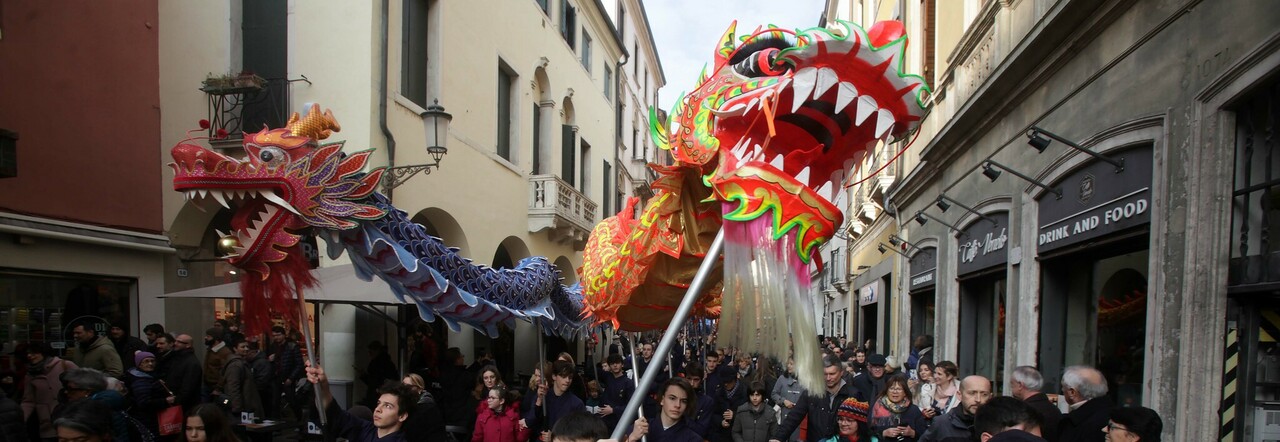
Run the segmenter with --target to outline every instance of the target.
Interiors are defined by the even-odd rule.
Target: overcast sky
[[[683,93],[689,92],[703,66],[711,63],[717,41],[730,22],[736,19],[739,34],[752,31],[759,25],[773,24],[786,29],[816,27],[823,12],[824,0],[792,0],[788,1],[738,0],[643,0],[655,40],[667,83],[659,92],[659,102],[662,109],[670,111],[674,100]]]

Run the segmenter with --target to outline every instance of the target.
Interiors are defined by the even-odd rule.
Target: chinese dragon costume
[[[811,264],[820,265],[817,250],[844,221],[840,210],[833,203],[868,150],[909,134],[923,116],[928,89],[920,77],[902,72],[906,40],[901,22],[879,22],[867,30],[840,20],[831,27],[793,31],[770,27],[738,37],[732,24],[716,45],[713,62],[691,92],[678,100],[665,128],[651,109],[651,135],[673,157],[673,165],[650,165],[660,176],[652,185],[655,194],[634,217],[636,201],[594,227],[585,249],[579,284],[563,286],[558,270],[543,257],[525,258],[513,269],[496,269],[473,263],[411,221],[376,190],[384,169],[364,171],[370,151],[343,153],[341,143],[322,143],[338,126],[332,115],[314,106],[306,116],[294,115],[285,127],[244,135],[245,158],[237,159],[185,141],[172,148],[175,189],[193,199],[214,200],[234,211],[231,236],[238,244],[228,262],[247,271],[241,282],[249,321],[262,320],[271,312],[297,312],[296,296],[316,283],[298,249],[301,235],[313,234],[325,240],[333,257],[346,250],[361,279],[381,278],[400,299],[416,304],[423,319],[442,318],[456,331],[462,323],[493,335],[500,323],[511,327],[516,319],[537,322],[548,333],[570,336],[605,322],[620,330],[640,331],[666,328],[717,232],[724,230],[725,250],[693,311],[694,317],[719,318],[719,343],[784,358],[794,349],[798,374],[805,386],[817,392],[822,386],[817,348],[804,337],[816,324],[808,300]]]

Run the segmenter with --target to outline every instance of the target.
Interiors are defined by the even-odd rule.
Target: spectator
[[[223,327],[212,327],[207,330],[204,337],[204,342],[206,349],[203,367],[203,375],[205,390],[209,392],[220,392],[224,390],[224,384],[223,369],[227,361],[232,356],[232,350],[225,342]]]
[[[696,409],[691,420],[685,422],[693,431],[701,437],[708,439],[714,436],[713,418],[723,412],[716,401],[707,392],[700,392],[700,387],[704,380],[704,372],[702,368],[696,365],[690,365],[685,372],[685,378],[694,390],[696,400],[690,400],[690,404],[694,405]]]
[[[271,343],[269,347],[268,361],[272,362],[272,391],[271,398],[266,405],[270,410],[270,417],[279,417],[279,412],[286,405],[296,416],[299,412],[292,402],[285,399],[291,395],[295,388],[295,382],[303,377],[303,364],[301,352],[297,343],[289,338],[284,327],[276,326],[271,328]],[[284,401],[288,403],[283,405],[279,402]]]
[[[934,390],[933,377],[933,363],[926,359],[918,362],[915,374],[918,378],[913,378],[908,381],[912,388],[912,392],[913,402],[920,408],[926,419],[930,420],[938,414],[933,407],[932,395]]]
[[[126,374],[125,381],[128,388],[131,407],[128,413],[153,434],[159,434],[157,413],[175,403],[176,399],[154,375],[156,363],[156,357],[150,352],[140,351],[133,355],[134,367],[129,369]]]
[[[1145,407],[1118,407],[1111,410],[1109,416],[1110,420],[1103,430],[1106,434],[1108,442],[1159,442],[1163,428],[1162,421],[1158,414],[1153,410]]]
[[[1038,441],[1044,441],[1040,437],[1041,423],[1040,414],[1024,402],[1014,397],[1001,396],[992,399],[983,405],[979,407],[975,415],[973,431],[980,442],[987,442],[999,435],[1001,440]]]
[[[136,337],[128,335],[127,330],[120,325],[113,323],[109,329],[109,339],[115,349],[122,364],[123,370],[126,372],[135,366],[134,358],[134,354],[139,351],[144,351],[148,350],[146,343]]]
[[[270,407],[274,404],[271,400],[272,391],[273,367],[257,341],[247,341],[249,348],[247,359],[247,364],[252,375],[263,410],[261,417],[265,418],[274,415],[274,411]]]
[[[535,402],[533,407],[526,411],[524,418],[527,427],[538,431],[543,434],[543,440],[550,440],[549,434],[551,429],[560,418],[574,411],[583,410],[585,406],[584,402],[569,390],[575,373],[575,367],[567,361],[556,361],[552,367],[550,383],[552,391],[548,392],[546,384],[539,385]]]
[[[768,393],[763,382],[756,381],[751,383],[749,387],[748,402],[737,408],[732,424],[732,436],[733,442],[767,442],[772,435],[777,425],[777,419],[774,409],[765,403]]]
[[[969,441],[973,436],[973,422],[978,408],[990,398],[993,388],[991,381],[981,376],[974,375],[964,378],[960,385],[961,405],[955,409],[945,414],[931,425],[920,440],[924,442],[948,442]],[[938,368],[943,368],[941,363]]]
[[[393,381],[399,378],[399,372],[383,344],[379,341],[373,341],[368,344],[367,348],[370,358],[365,370],[360,371],[359,378],[366,386],[365,399],[360,403],[371,407],[377,403],[378,396],[377,389],[389,381]]]
[[[490,394],[489,390],[498,386],[506,387],[501,375],[496,366],[492,365],[487,365],[480,369],[476,381],[476,386],[472,394],[479,404],[476,409],[477,416],[490,407],[486,400]],[[512,402],[508,404],[508,408],[512,408],[519,409],[519,403]]]
[[[233,318],[229,319],[222,319],[216,320],[213,327],[221,330],[221,338],[229,347],[234,348],[235,344],[245,340],[244,334],[240,333],[238,321]]]
[[[471,439],[472,442],[522,442],[527,441],[529,434],[529,428],[519,425],[520,415],[517,409],[513,407],[508,407],[509,402],[514,405],[514,398],[504,385],[493,385],[486,394],[486,407],[477,417]]]
[[[594,379],[586,383],[587,397],[584,401],[587,411],[599,415],[599,411],[603,403],[601,398],[602,394],[600,383]]]
[[[155,342],[159,337],[164,335],[166,332],[163,326],[157,323],[152,323],[143,328],[144,335],[146,336],[146,344],[148,347],[148,351],[156,354]]]
[[[1070,411],[1059,423],[1058,434],[1058,441],[1089,441],[1103,442],[1105,435],[1099,429],[1107,425],[1112,406],[1107,400],[1108,387],[1104,375],[1096,369],[1085,366],[1070,366],[1064,372],[1062,379],[1062,396],[1068,404]]]
[[[612,431],[617,427],[620,416],[620,412],[627,404],[635,391],[635,386],[632,380],[625,375],[623,358],[617,354],[610,354],[606,359],[607,372],[600,376],[604,385],[604,390],[601,407],[599,413],[608,428]]]
[[[444,418],[440,408],[431,394],[426,388],[425,380],[417,373],[411,373],[402,379],[402,383],[418,394],[418,400],[413,410],[401,429],[409,441],[444,441],[449,437],[445,429]]]
[[[1049,402],[1047,395],[1041,392],[1043,379],[1039,371],[1029,366],[1018,366],[1013,371],[1010,385],[1012,396],[1025,402],[1040,414],[1042,422],[1040,433],[1045,439],[1051,442],[1057,442],[1059,422],[1063,419],[1063,414],[1055,405]]]
[[[2,391],[0,391],[0,442],[27,442],[27,430],[24,423],[26,422],[23,418],[23,412],[19,404]]]
[[[226,413],[213,404],[202,404],[195,407],[187,416],[184,431],[187,442],[240,442],[234,434]]]
[[[786,371],[778,377],[777,381],[771,391],[771,398],[774,404],[779,407],[780,420],[785,420],[789,414],[795,407],[797,402],[804,391],[794,373],[794,358],[788,358],[786,365]],[[790,442],[794,442],[799,440],[799,429],[797,428],[786,440]],[[863,422],[865,425],[865,412]]]
[[[241,341],[234,345],[235,350],[226,361],[222,374],[223,394],[229,403],[232,416],[239,416],[247,411],[257,417],[265,417],[264,410],[255,379],[246,359],[250,355],[249,342]]]
[[[60,380],[63,372],[78,368],[74,363],[52,356],[49,347],[43,343],[33,342],[26,347],[26,356],[29,363],[21,405],[23,413],[23,422],[27,422],[34,413],[38,422],[38,436],[42,439],[51,439],[57,436],[52,417],[53,412],[58,403],[58,396],[63,386]]]
[[[415,406],[418,397],[410,387],[400,384],[395,384],[382,390],[377,405],[374,409],[372,422],[361,420],[340,409],[334,402],[323,367],[316,365],[306,369],[307,380],[319,390],[328,421],[329,429],[333,430],[335,434],[352,442],[398,442],[406,440],[400,430]]]
[[[863,376],[858,376],[854,379],[853,386],[859,393],[861,399],[874,398],[880,397],[884,391],[886,378],[887,379],[885,366],[887,363],[887,358],[879,354],[872,354],[866,358],[868,368]]]
[[[918,335],[913,342],[912,349],[905,364],[905,368],[910,371],[914,371],[918,369],[918,365],[921,360],[930,359],[934,343],[934,338],[930,335]]]
[[[848,398],[842,402],[837,411],[837,418],[838,436],[829,442],[857,442],[870,440],[867,424],[870,405],[855,398]]]
[[[120,378],[123,374],[123,366],[119,355],[109,339],[104,336],[100,336],[88,325],[82,323],[74,326],[72,330],[73,337],[77,344],[69,352],[69,359],[80,367],[97,369],[109,376]]]
[[[865,372],[867,368],[866,364],[867,354],[866,349],[858,348],[853,353],[853,369],[856,374],[861,374]]]
[[[885,390],[870,407],[869,423],[871,435],[882,440],[894,440],[910,442],[916,441],[929,425],[927,421],[917,406],[911,402],[910,389],[905,375],[900,374],[889,377],[886,382]]]
[[[796,406],[775,431],[771,441],[780,441],[785,439],[795,431],[803,419],[808,418],[808,427],[805,440],[809,442],[815,442],[833,437],[838,431],[835,420],[838,405],[848,398],[854,397],[863,400],[855,389],[843,379],[840,361],[827,356],[823,361],[824,378],[826,390],[821,398],[811,394],[802,395]]]
[[[933,367],[933,383],[930,389],[930,394],[923,397],[920,403],[922,410],[926,407],[931,408],[934,417],[946,414],[960,405],[960,382],[956,379],[958,372],[958,367],[951,361],[941,361]]]
[[[94,401],[80,401],[66,406],[54,424],[57,440],[62,441],[91,442],[108,442],[117,441],[113,437],[112,412],[107,405]]]
[[[193,337],[186,334],[181,334],[174,337],[170,350],[162,356],[159,366],[163,367],[163,381],[175,397],[176,403],[182,405],[184,410],[190,412],[201,400],[202,370],[201,365],[192,348]],[[163,338],[167,346],[168,335],[157,340],[158,344]]]
[[[609,436],[609,432],[601,419],[588,413],[579,411],[567,415],[558,422],[551,432],[551,442],[595,442]]]
[[[441,374],[439,380],[442,387],[439,402],[444,405],[443,412],[448,431],[464,435],[473,428],[475,420],[474,411],[476,407],[469,405],[473,398],[471,394],[473,387],[473,376],[465,370],[464,356],[458,347],[450,347],[444,354],[445,360],[441,360],[440,369]]]
[[[662,384],[657,421],[660,425],[651,427],[645,418],[639,418],[635,421],[632,432],[626,437],[626,442],[636,442],[647,435],[648,442],[698,442],[704,440],[688,424],[689,420],[693,418],[696,412],[690,400],[694,393],[693,386],[681,378],[672,378]]]
[[[103,372],[90,368],[75,368],[62,373],[61,380],[65,392],[66,404],[54,412],[55,428],[58,419],[67,412],[67,407],[77,402],[95,401],[106,405],[110,411],[111,431],[110,440],[117,442],[126,442],[130,440],[130,431],[131,427],[127,415],[123,412],[129,407],[123,395],[118,391],[108,387],[110,384],[108,378]]]

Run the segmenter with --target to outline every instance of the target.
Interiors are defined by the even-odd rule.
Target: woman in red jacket
[[[527,442],[530,430],[519,425],[520,415],[516,407],[506,405],[513,400],[512,393],[500,384],[489,389],[485,399],[486,408],[478,415],[472,437],[472,442]]]

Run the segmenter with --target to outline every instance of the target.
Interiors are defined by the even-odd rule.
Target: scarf
[[[28,369],[28,374],[35,375],[40,375],[45,374],[53,358],[46,356],[39,362],[31,364]]]
[[[901,402],[897,403],[891,402],[886,394],[880,400],[880,404],[893,414],[902,414],[911,404],[909,398],[904,398]]]

